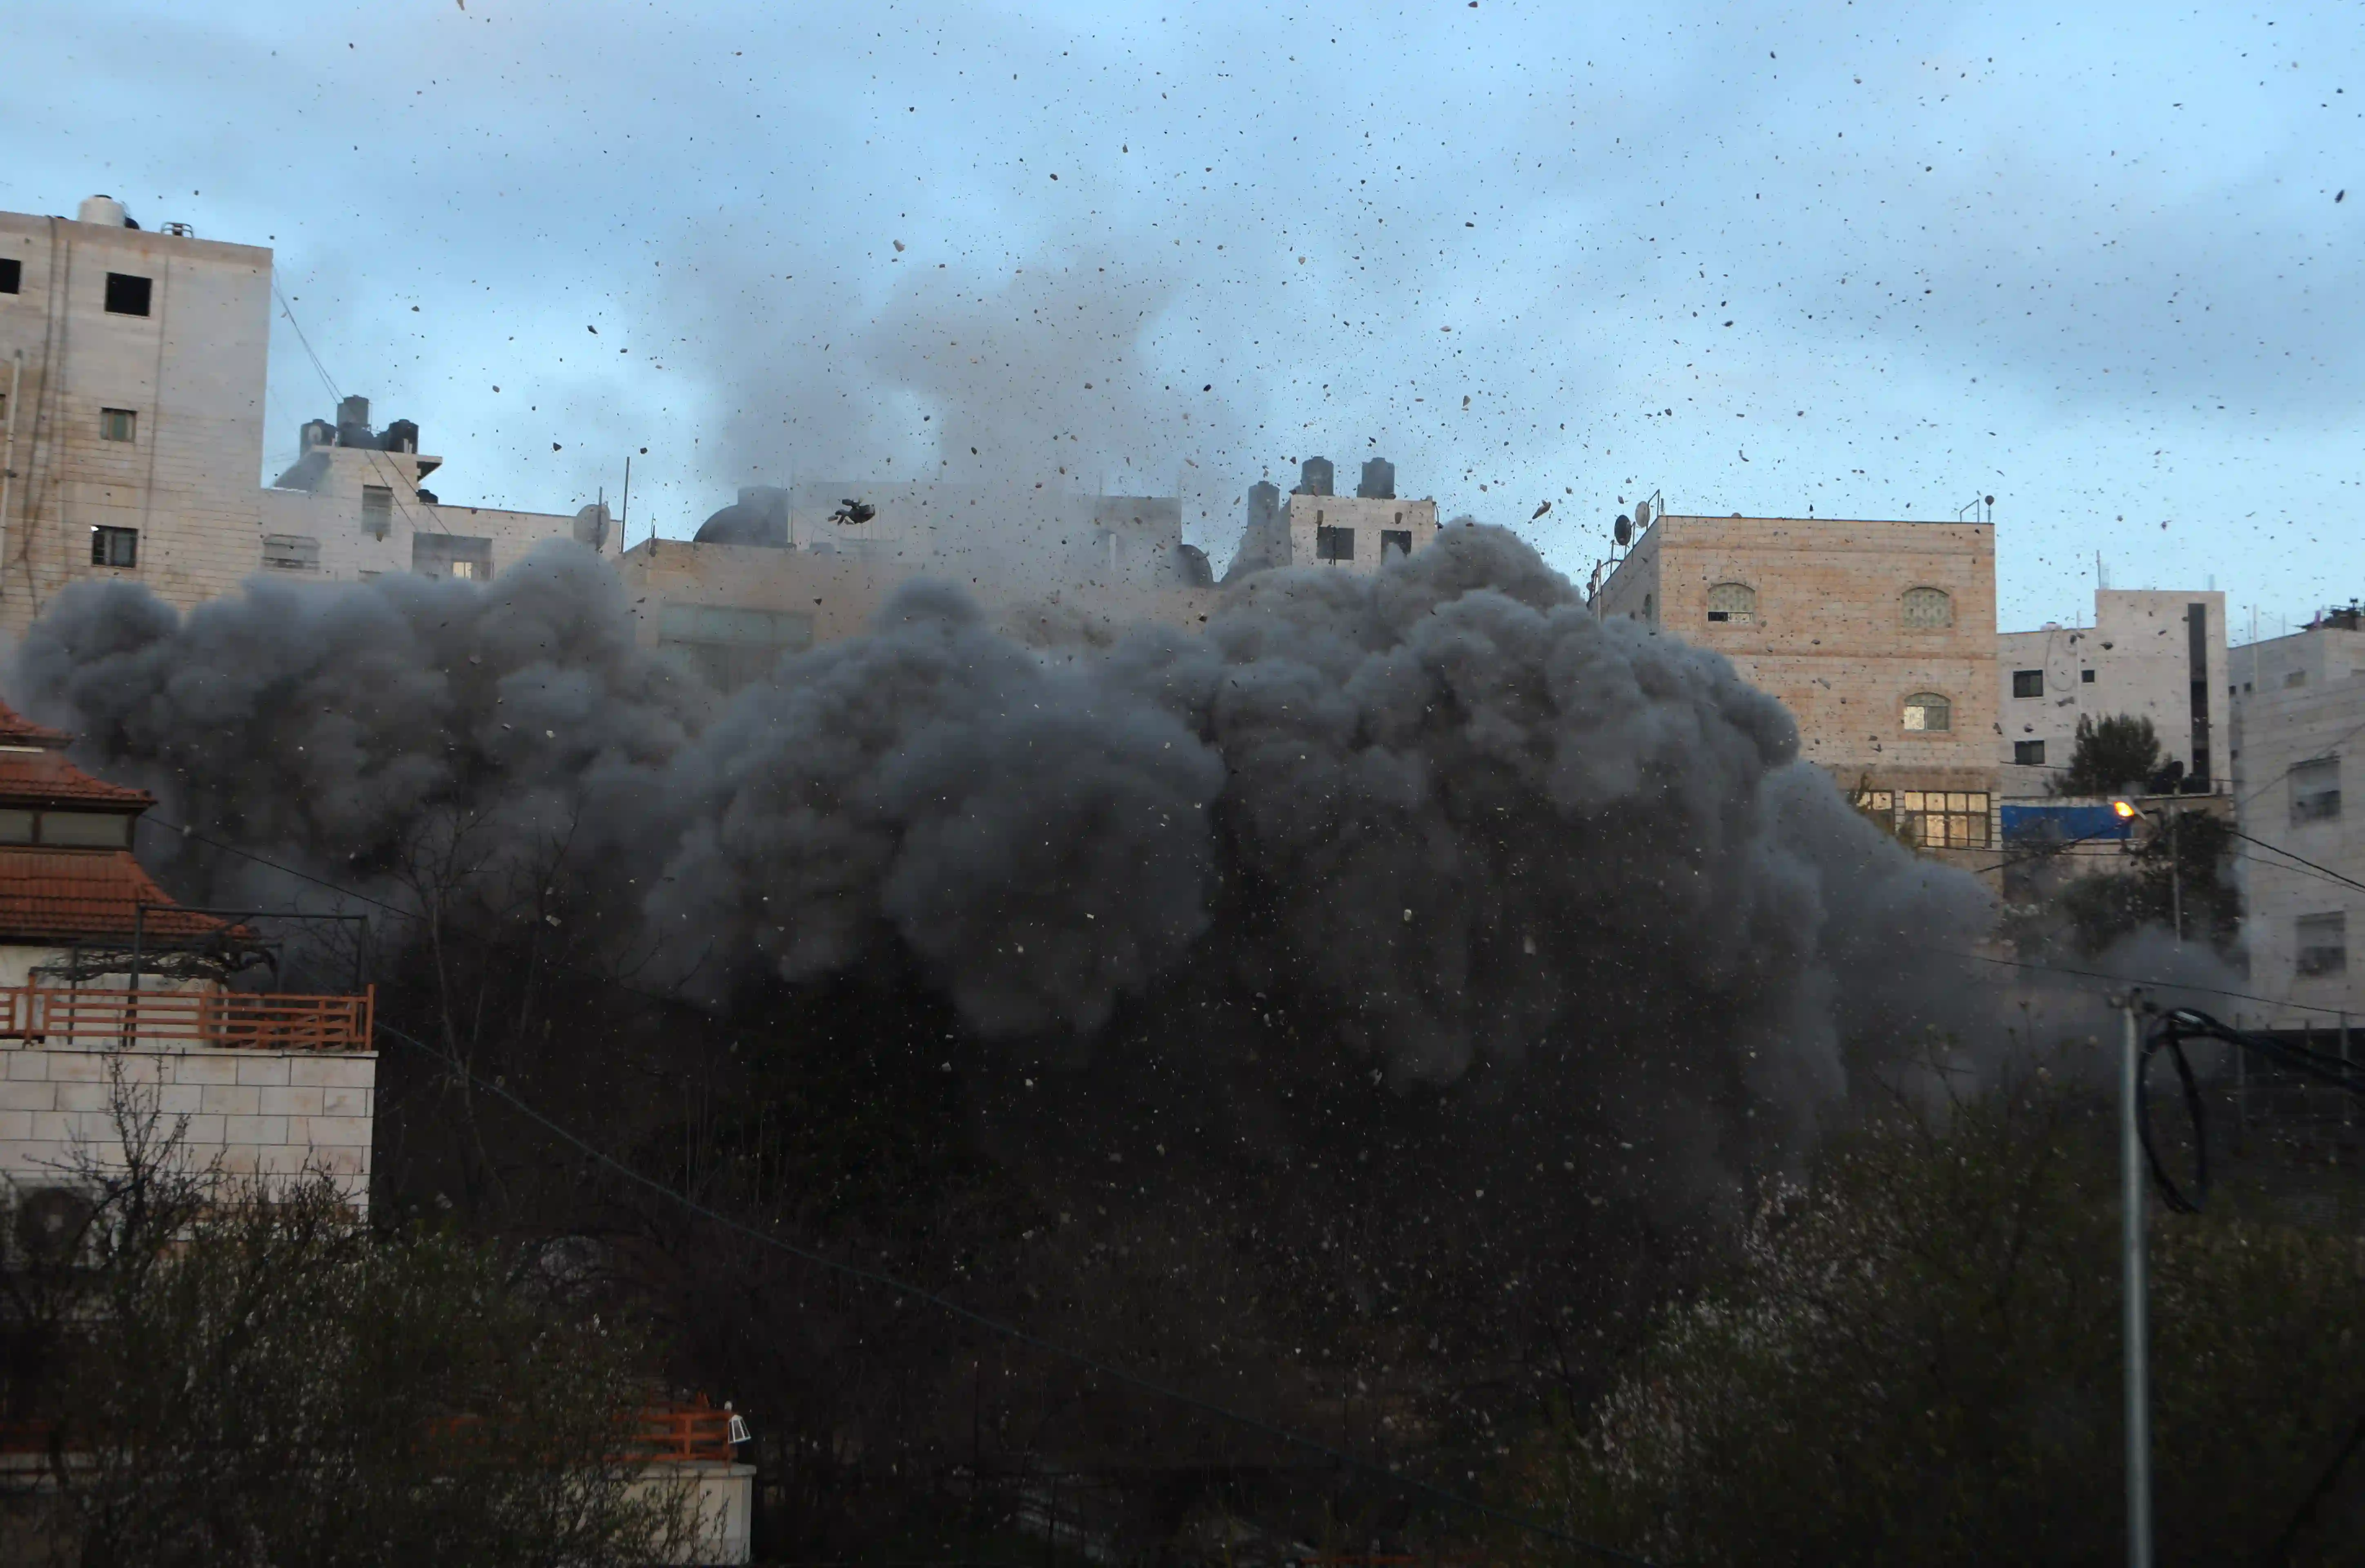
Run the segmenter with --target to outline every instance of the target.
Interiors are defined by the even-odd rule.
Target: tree
[[[438,1228],[378,1235],[354,1217],[332,1179],[319,1170],[268,1184],[187,1168],[178,1125],[118,1076],[114,1099],[122,1164],[84,1160],[77,1182],[91,1197],[87,1223],[6,1273],[5,1328],[21,1372],[32,1349],[47,1352],[47,1375],[11,1381],[9,1416],[46,1435],[46,1471],[58,1494],[53,1561],[84,1563],[617,1564],[661,1560],[690,1526],[683,1497],[641,1488],[630,1424],[647,1401],[637,1339],[539,1291],[493,1249]]]
[[[2154,726],[2148,718],[2120,714],[2096,722],[2090,716],[2081,716],[2077,722],[2072,756],[2067,769],[2051,783],[2056,795],[2086,796],[2109,794],[2130,788],[2140,790],[2158,768],[2160,747]]]
[[[2124,1529],[2116,1187],[2105,1106],[2038,1081],[1953,1109],[1951,1127],[1914,1115],[1843,1140],[1801,1189],[1768,1208],[1753,1226],[1736,1279],[1667,1315],[1653,1342],[1574,1438],[1530,1470],[1528,1504],[1555,1512],[1571,1529],[1659,1561],[1698,1563],[2091,1563],[2117,1555]],[[2161,1218],[2153,1231],[2153,1366],[2159,1562],[2355,1562],[2365,1550],[2365,1375],[2346,1327],[2365,1304],[2348,1236],[2214,1216]]]
[[[2081,953],[2091,958],[2146,924],[2180,929],[2182,938],[2230,951],[2240,935],[2240,898],[2232,872],[2234,829],[2224,818],[2203,811],[2178,812],[2171,825],[2158,825],[2134,851],[2130,874],[2092,874],[2070,882],[2057,896],[2070,939]]]

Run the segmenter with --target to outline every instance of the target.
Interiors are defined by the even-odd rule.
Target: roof
[[[65,732],[36,723],[25,718],[4,702],[0,702],[0,746],[35,746],[60,751],[72,742],[73,736]]]
[[[142,790],[106,782],[85,773],[64,756],[64,748],[75,738],[68,733],[33,722],[0,701],[0,807],[38,808],[52,805],[140,812],[154,804],[153,797]]]
[[[162,946],[219,935],[230,928],[230,922],[177,908],[129,851],[56,850],[28,847],[0,850],[0,941],[71,943],[81,941],[130,944],[135,934],[137,904],[149,904],[140,934],[146,941]]]

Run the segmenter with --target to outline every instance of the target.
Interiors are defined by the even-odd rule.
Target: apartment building
[[[2125,715],[2149,719],[2159,737],[2162,765],[2180,771],[2182,793],[2210,793],[2223,786],[2230,768],[2227,738],[2233,698],[2229,680],[2224,594],[2215,591],[2099,589],[2091,624],[2001,633],[1998,640],[1998,705],[2002,720],[1997,756],[2002,794],[2009,799],[2042,798],[2070,759],[2079,721]]]

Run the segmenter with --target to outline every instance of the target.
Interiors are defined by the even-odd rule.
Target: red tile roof
[[[129,852],[10,847],[0,850],[0,942],[68,944],[77,941],[131,944],[135,927],[135,904],[151,904],[144,920],[144,939],[161,945],[216,935],[230,927],[227,921],[178,909]]]
[[[137,812],[154,804],[153,797],[142,790],[100,780],[81,770],[60,751],[12,749],[5,739],[0,739],[0,807],[38,809],[49,805],[121,810]]]
[[[68,733],[36,723],[25,718],[4,702],[0,702],[0,745],[20,746],[32,745],[51,749],[63,749],[74,737]]]

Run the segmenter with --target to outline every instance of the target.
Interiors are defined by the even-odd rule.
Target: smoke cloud
[[[129,584],[76,586],[27,635],[11,688],[28,712],[75,730],[91,766],[158,790],[173,821],[338,882],[399,889],[410,860],[467,846],[476,866],[523,874],[561,848],[617,941],[656,955],[644,972],[725,1009],[759,984],[908,971],[949,1000],[977,1035],[1092,1044],[1122,1011],[1150,1016],[1234,996],[1238,1018],[1286,1019],[1300,1067],[1439,1086],[1548,1053],[1598,1114],[1655,1141],[1760,1154],[1793,1148],[1845,1086],[1852,1049],[1900,1049],[1924,1027],[1978,1030],[1968,984],[1939,952],[1976,941],[1991,912],[1975,880],[1911,856],[1860,818],[1799,750],[1788,715],[1718,656],[1586,611],[1570,585],[1506,531],[1457,524],[1426,553],[1372,576],[1278,571],[1252,578],[1196,633],[1138,626],[1104,649],[1030,650],[993,632],[961,592],[924,583],[899,592],[867,636],[786,659],[774,676],[723,700],[637,646],[613,576],[577,546],[549,544],[490,586],[388,577],[345,588],[264,584],[179,616]],[[1229,1060],[1243,1043],[1205,1027],[1196,1048]]]

